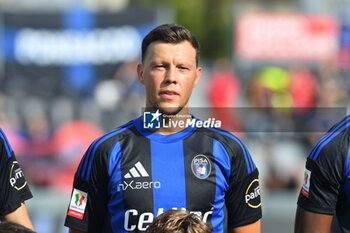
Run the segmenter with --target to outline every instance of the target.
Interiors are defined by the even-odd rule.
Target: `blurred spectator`
[[[269,66],[258,71],[247,83],[246,93],[248,105],[252,107],[244,116],[244,125],[249,137],[252,153],[254,159],[259,167],[264,167],[261,169],[261,178],[266,188],[273,189],[287,189],[296,190],[302,179],[301,175],[304,161],[303,145],[298,137],[292,134],[287,134],[296,132],[300,127],[296,128],[298,122],[295,114],[305,114],[309,112],[310,108],[315,102],[316,79],[312,75],[309,70],[300,68],[288,70],[278,67]],[[307,112],[299,112],[301,107],[305,108]]]
[[[232,68],[228,59],[224,58],[221,58],[214,61],[213,69],[211,74],[209,78],[208,88],[208,101],[211,108],[212,114],[213,117],[222,121],[222,127],[230,131],[238,132],[242,132],[242,127],[238,113],[237,109],[241,86],[239,80],[234,73]]]
[[[327,72],[325,72],[319,81],[317,85],[316,100],[314,107],[314,111],[306,122],[306,128],[309,133],[305,137],[308,148],[312,146],[317,142],[321,135],[327,131],[333,124],[343,118],[347,114],[346,109],[346,104],[341,105],[343,101],[346,96],[346,92],[344,89],[345,87],[340,83],[340,79],[336,77],[331,77],[327,75]]]
[[[246,93],[247,105],[252,108],[244,117],[244,124],[246,131],[251,132],[284,131],[293,129],[293,122],[291,118],[293,103],[292,97],[289,91],[290,82],[290,78],[287,71],[278,67],[266,67],[253,74],[253,75],[247,84]]]
[[[3,93],[0,92],[0,128],[4,129],[4,131],[6,131],[7,136],[12,143],[13,148],[14,147],[17,154],[23,154],[26,148],[25,147],[25,140],[23,134],[23,130],[21,127],[21,122],[19,113],[17,111],[16,106],[16,102],[8,96]]]
[[[74,174],[79,163],[84,153],[93,140],[101,135],[103,131],[97,126],[91,122],[82,120],[76,120],[67,122],[58,127],[53,138],[55,147],[56,155],[55,163],[51,165],[51,169],[54,171],[54,175],[50,181],[50,185],[55,188],[69,192],[71,188],[73,182]]]
[[[302,67],[296,67],[298,68],[293,68],[288,71],[291,80],[289,89],[293,102],[293,106],[297,112],[302,110],[299,108],[303,108],[303,113],[306,109],[305,108],[311,108],[315,106],[316,100],[316,93],[317,81],[316,77],[312,74],[310,70]]]
[[[320,80],[320,82],[318,92],[318,97],[317,106],[320,107],[334,107],[339,106],[340,101],[345,97],[345,93],[344,88],[341,84],[339,78],[335,77],[324,77],[324,78]]]
[[[24,137],[24,149],[22,153],[18,152],[18,156],[23,163],[23,165],[27,170],[28,181],[40,185],[48,185],[52,172],[50,165],[55,155],[55,153],[52,141],[52,132],[48,118],[48,117],[44,109],[43,102],[37,98],[28,98],[23,104],[22,112],[23,114],[23,125],[25,130]]]
[[[95,99],[97,104],[102,111],[102,124],[104,129],[109,129],[114,127],[117,125],[122,124],[126,121],[137,116],[141,113],[141,109],[143,105],[145,93],[137,78],[136,67],[138,63],[137,61],[130,61],[122,64],[118,67],[112,79],[108,79],[100,82],[95,89]]]
[[[49,113],[51,118],[52,128],[56,129],[57,127],[65,122],[73,120],[75,116],[74,113],[74,103],[70,98],[62,96],[57,96],[57,97],[53,99],[50,108],[50,113]]]
[[[240,82],[234,73],[232,68],[231,68],[229,60],[225,58],[221,58],[214,61],[214,63],[208,87],[208,100],[211,106],[216,107],[232,107],[236,106],[239,98],[240,92]]]

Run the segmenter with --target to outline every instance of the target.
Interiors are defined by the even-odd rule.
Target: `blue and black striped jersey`
[[[307,210],[318,213],[336,215],[339,225],[343,232],[350,233],[350,146],[350,115],[333,126],[317,143],[307,158],[304,183],[299,196],[298,205]]]
[[[245,145],[236,137],[230,133],[220,129],[199,128],[189,127],[179,132],[169,135],[160,135],[142,127],[142,118],[137,118],[123,126],[108,133],[94,141],[90,146],[82,159],[75,175],[72,197],[68,210],[65,225],[78,230],[89,232],[144,232],[150,223],[160,214],[171,209],[186,209],[197,214],[212,227],[213,232],[223,232],[226,227],[231,228],[247,224],[256,221],[261,218],[260,193],[258,177],[258,171]]]
[[[1,189],[0,196],[0,215],[1,217],[15,210],[20,207],[21,203],[33,197],[32,196],[22,171],[16,159],[12,148],[5,134],[0,127],[0,185]]]

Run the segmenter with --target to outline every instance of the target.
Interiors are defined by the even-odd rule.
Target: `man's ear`
[[[143,72],[143,68],[142,64],[138,64],[137,67],[137,71],[138,79],[142,85],[143,84],[144,84]]]
[[[196,70],[196,76],[194,82],[194,86],[196,86],[200,79],[202,74],[202,68],[200,67],[199,66]]]

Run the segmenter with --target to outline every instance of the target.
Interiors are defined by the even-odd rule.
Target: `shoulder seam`
[[[350,116],[350,115],[348,116],[336,124],[319,140],[314,148],[313,148],[308,157],[313,160],[316,160],[318,156],[321,151],[328,143],[345,130],[350,127],[350,121],[349,123]]]
[[[246,164],[247,172],[248,174],[252,173],[255,169],[256,167],[253,161],[249,152],[244,144],[239,138],[232,134],[226,131],[212,128],[207,128],[210,130],[214,132],[216,132],[231,139],[237,143],[241,148],[243,152],[244,157]]]
[[[110,132],[105,134],[93,141],[86,153],[81,161],[76,174],[84,180],[89,180],[90,175],[91,171],[91,168],[95,154],[96,151],[101,144],[110,138],[114,136],[127,130],[133,126],[133,122],[131,120],[130,122],[120,127],[115,129]]]
[[[1,128],[0,129],[0,137],[2,140],[7,153],[7,157],[9,158],[11,157],[11,153],[13,150],[5,134]]]

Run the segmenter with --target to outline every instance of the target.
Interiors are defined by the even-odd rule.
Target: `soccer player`
[[[211,233],[211,229],[195,214],[184,210],[170,210],[157,217],[157,219],[147,228],[146,233]]]
[[[215,233],[222,232],[226,229],[236,233],[259,233],[261,213],[260,192],[258,178],[258,171],[246,147],[237,137],[221,129],[200,127],[205,123],[189,115],[188,102],[192,91],[200,78],[202,70],[198,65],[199,43],[192,33],[182,25],[166,24],[154,28],[142,41],[142,63],[137,66],[138,77],[146,91],[146,110],[143,115],[95,140],[90,146],[82,159],[75,175],[71,200],[67,213],[65,225],[69,227],[71,233],[82,232],[144,232],[153,220],[162,213],[171,209],[185,209],[198,215],[210,226]],[[224,210],[227,206],[227,216]]]
[[[336,124],[320,139],[307,158],[305,171],[304,182],[299,195],[298,204],[296,215],[295,228],[295,233],[329,233],[332,223],[333,215],[335,215],[341,228],[344,233],[350,233],[350,115]]]
[[[21,169],[15,157],[13,150],[1,128],[0,129],[0,196],[0,213],[1,219],[23,225],[28,228],[33,229],[33,227],[27,212],[26,207],[24,202],[33,197],[30,191]]]

